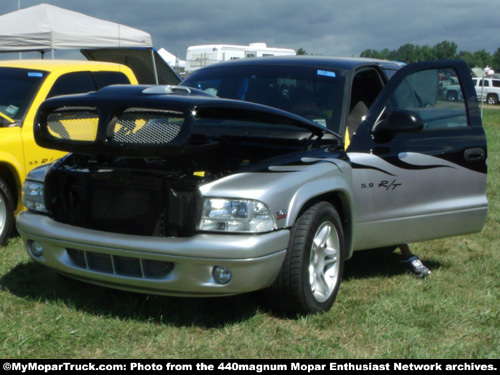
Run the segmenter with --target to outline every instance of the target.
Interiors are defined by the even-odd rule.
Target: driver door
[[[411,64],[401,69],[392,77],[373,104],[351,140],[347,152],[352,164],[352,174],[354,193],[354,250],[381,247],[469,233],[481,230],[485,221],[487,209],[486,189],[487,159],[486,141],[477,100],[467,67],[462,61],[442,61]],[[447,98],[445,85],[454,85],[461,94],[453,102]]]

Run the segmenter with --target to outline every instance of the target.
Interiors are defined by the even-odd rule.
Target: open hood
[[[199,90],[186,87],[168,86],[114,85],[106,87],[96,92],[78,95],[55,97],[44,102],[38,112],[34,128],[35,140],[40,146],[65,151],[87,154],[114,155],[136,157],[158,157],[181,154],[188,145],[195,121],[202,119],[217,119],[241,121],[250,121],[262,124],[270,124],[289,125],[305,129],[320,138],[326,133],[335,134],[322,126],[296,115],[270,107],[252,103],[218,98]]]
[[[94,61],[101,61],[117,63],[125,65],[131,68],[140,84],[178,85],[181,81],[180,76],[168,64],[153,48],[101,48],[99,49],[81,49],[81,53],[89,60]]]

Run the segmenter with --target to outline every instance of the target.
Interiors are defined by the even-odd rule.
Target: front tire
[[[491,105],[495,105],[498,104],[498,97],[494,95],[488,95],[487,99],[487,103]]]
[[[313,205],[302,213],[292,229],[289,247],[281,270],[273,288],[278,310],[288,313],[309,314],[328,311],[335,301],[341,282],[344,263],[344,236],[340,217],[334,207],[329,202],[320,202]]]
[[[449,91],[447,94],[447,100],[451,102],[454,102],[458,100],[458,96],[456,91]]]
[[[14,224],[14,201],[11,193],[7,184],[0,177],[0,246],[4,246],[9,238],[12,231]]]

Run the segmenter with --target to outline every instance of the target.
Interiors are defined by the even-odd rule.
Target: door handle
[[[466,161],[474,162],[476,161],[480,161],[485,159],[485,153],[484,149],[480,148],[473,148],[469,149],[464,150],[464,157]]]

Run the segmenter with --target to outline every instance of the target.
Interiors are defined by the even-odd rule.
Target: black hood
[[[52,98],[42,104],[36,117],[34,131],[36,142],[43,147],[78,153],[146,157],[164,156],[182,154],[189,141],[195,120],[212,118],[232,120],[251,121],[263,124],[274,124],[289,125],[305,129],[320,138],[324,133],[334,133],[318,124],[291,113],[266,106],[247,102],[218,98],[196,89],[174,86],[142,86],[116,85],[107,87],[93,93]],[[136,124],[148,123],[138,130]]]

